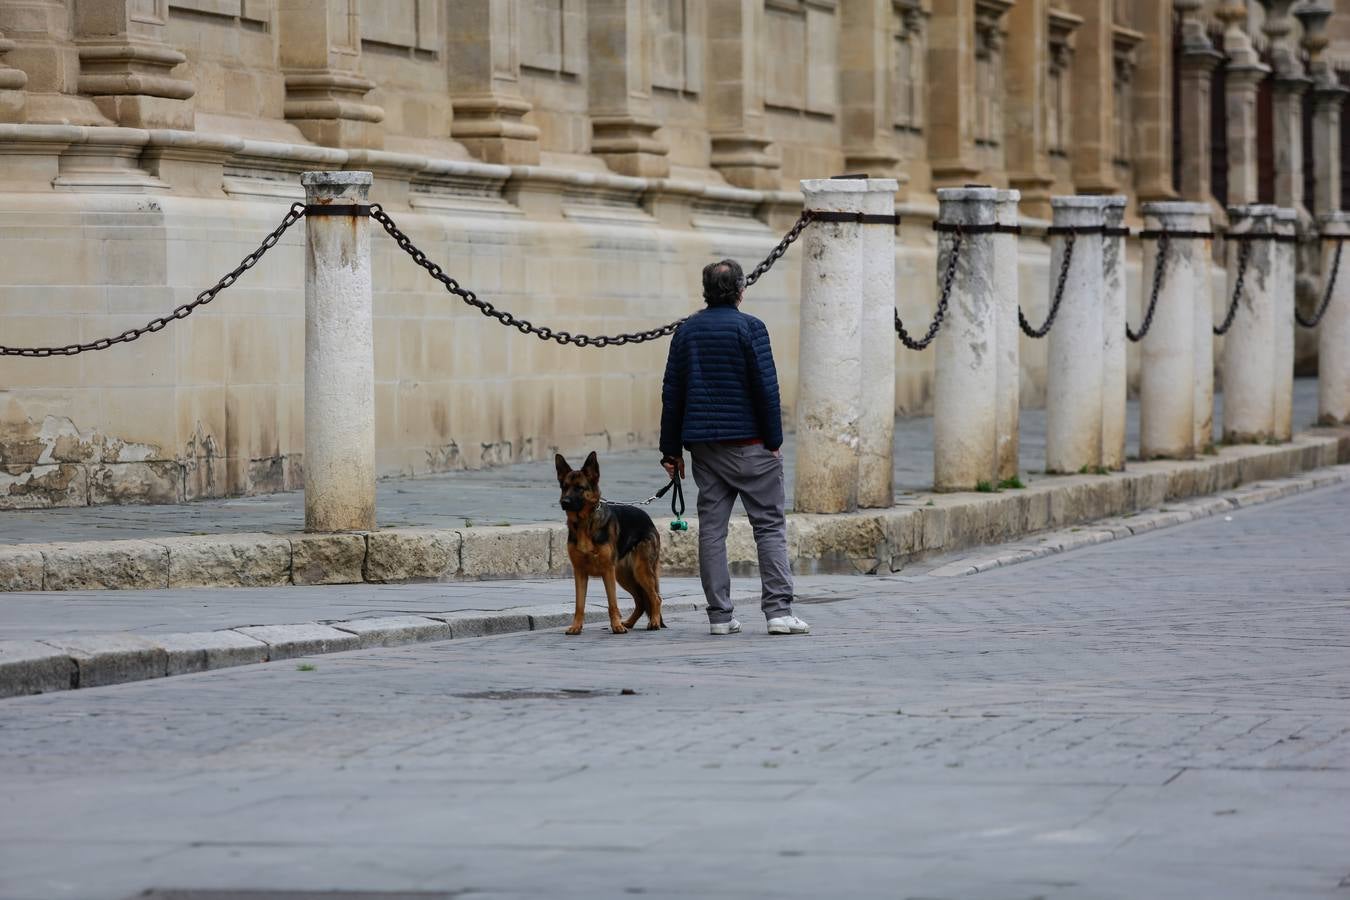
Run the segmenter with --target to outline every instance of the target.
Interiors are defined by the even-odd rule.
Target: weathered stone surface
[[[548,575],[550,568],[550,545],[552,528],[539,526],[505,526],[499,527],[468,528],[461,531],[461,575],[466,578],[494,578],[532,577]]]
[[[461,537],[458,532],[439,529],[418,528],[414,529],[394,529],[370,533],[367,537],[367,546],[364,575],[367,582],[386,583],[421,581],[440,581],[453,578],[459,569]]]
[[[916,554],[920,540],[920,515],[918,510],[910,508],[894,508],[883,513],[879,518],[882,534],[883,545],[889,556],[881,560],[879,564],[883,569],[893,572],[900,571],[907,559]]]
[[[1159,507],[1167,501],[1170,481],[1169,475],[1165,468],[1159,468],[1159,464],[1150,464],[1150,470],[1137,476],[1135,484],[1135,505],[1137,509],[1146,509]]]
[[[183,470],[181,465],[174,461],[153,460],[104,464],[91,467],[89,475],[89,503],[94,504],[121,503],[171,503],[182,502],[184,493]]]
[[[356,635],[321,624],[299,624],[295,625],[250,626],[232,629],[240,634],[259,640],[268,645],[268,658],[273,661],[315,654],[321,654],[356,649],[360,646],[360,640]]]
[[[48,644],[32,641],[0,641],[0,698],[64,690],[74,687],[76,664],[67,653]]]
[[[571,574],[571,568],[567,553],[567,529],[563,527],[551,529],[549,536],[549,553],[550,557],[549,576],[554,577],[561,577]],[[657,527],[661,532],[663,565],[667,554],[668,541],[666,537],[669,533],[663,523],[658,522]]]
[[[428,614],[428,618],[433,618],[444,622],[450,626],[452,636],[456,638],[475,637],[531,630],[531,622],[528,614],[518,612],[502,613],[454,612],[442,614]]]
[[[84,506],[88,504],[88,481],[86,468],[82,465],[68,464],[40,465],[10,471],[0,468],[0,506],[6,509],[36,509]]]
[[[168,582],[168,551],[164,546],[147,541],[130,540],[101,542],[95,541],[50,546],[44,549],[44,586],[46,590],[149,589],[166,587]]]
[[[39,591],[43,589],[44,558],[40,548],[36,545],[17,545],[0,548],[0,591]]]
[[[878,559],[885,554],[886,539],[881,516],[875,513],[857,513],[830,516],[822,515],[801,517],[797,531],[797,557],[805,566],[810,560],[825,570],[846,571],[857,568],[860,561],[868,561],[867,569],[875,568]]]
[[[166,539],[155,541],[168,549],[168,587],[257,587],[287,584],[291,576],[291,541],[286,537],[262,534],[233,534],[218,536],[197,536]]]
[[[83,688],[116,684],[163,677],[167,670],[167,655],[165,650],[145,638],[123,634],[110,634],[76,637],[45,642],[69,654],[77,668],[77,686]]]
[[[919,522],[916,532],[918,539],[917,550],[922,553],[931,553],[942,549],[946,539],[947,527],[947,507],[938,503],[946,498],[939,495],[930,498],[923,507],[919,509]],[[934,504],[928,507],[928,503]]]
[[[265,662],[268,658],[268,647],[266,643],[235,631],[222,630],[216,631],[155,635],[148,637],[149,641],[166,652],[166,675],[185,674],[246,664]]]
[[[1023,511],[1024,533],[1032,533],[1041,531],[1050,527],[1050,500],[1051,492],[1044,489],[1038,481],[1032,487],[1025,490]]]
[[[363,570],[366,553],[366,536],[362,534],[307,534],[290,537],[292,582],[297,585],[356,583],[363,581]]]
[[[984,542],[983,537],[989,531],[988,506],[980,499],[973,499],[964,495],[958,498],[950,498],[946,511],[945,523],[946,533],[943,539],[943,549],[947,551],[958,550]]]
[[[443,621],[417,616],[393,616],[334,622],[330,626],[340,631],[351,633],[358,638],[360,647],[391,646],[416,642],[446,640],[452,637],[451,627]]]
[[[663,573],[674,575],[698,575],[698,527],[696,521],[691,520],[687,531],[676,532],[668,530],[662,530],[661,568]],[[799,518],[795,516],[789,518],[789,530]],[[658,528],[669,527],[663,523],[658,522]]]

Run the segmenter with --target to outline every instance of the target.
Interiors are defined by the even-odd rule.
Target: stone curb
[[[41,641],[0,641],[0,698],[122,683],[244,665],[360,649],[561,628],[571,622],[571,612],[549,605],[516,607],[494,612],[453,612],[280,625],[246,626],[214,631],[155,635],[110,634]],[[694,600],[666,602],[665,609],[671,612],[697,611],[702,605]],[[587,609],[587,624],[608,624],[606,609]]]
[[[564,576],[568,571],[565,527],[558,524],[455,529],[402,528],[357,534],[240,534],[0,547],[0,591],[233,587],[349,583],[394,583]],[[1228,446],[1197,460],[1134,462],[1123,473],[1038,477],[1024,489],[995,493],[915,494],[889,509],[834,515],[789,514],[789,553],[798,574],[894,572],[919,559],[1158,507],[1255,483],[1350,461],[1350,428],[1301,433],[1289,444]],[[697,524],[685,532],[666,532],[663,521],[662,571],[674,575],[696,574]],[[735,572],[754,571],[757,557],[749,522],[734,518],[728,538],[728,556]]]
[[[1113,518],[1093,523],[1089,527],[1055,531],[1038,537],[1036,545],[1003,547],[1000,553],[957,559],[923,574],[934,577],[948,577],[976,574],[1061,553],[1081,547],[1107,542],[1230,512],[1237,509],[1278,500],[1317,489],[1350,481],[1350,465],[1340,465],[1327,470],[1270,483],[1256,483],[1228,495],[1193,501],[1145,515]]]
[[[334,652],[564,627],[571,619],[571,612],[556,605],[535,605],[490,612],[465,611],[285,625],[245,626],[220,631],[141,636],[122,634],[84,636],[63,641],[0,641],[0,698],[119,683]],[[1144,515],[1106,518],[1084,528],[1061,529],[1041,535],[1035,544],[1000,548],[997,554],[958,559],[924,573],[933,577],[970,575],[1184,523],[1350,481],[1350,465],[1338,465],[1325,470],[1268,483],[1255,483],[1221,497],[1207,497]],[[697,601],[682,600],[664,604],[669,612],[695,611],[703,607]],[[607,623],[607,611],[591,607],[585,616],[588,624]]]

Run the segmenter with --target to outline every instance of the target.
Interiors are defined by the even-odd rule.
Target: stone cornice
[[[301,191],[292,176],[307,170],[357,168],[371,170],[380,178],[411,183],[415,206],[428,206],[427,196],[443,191],[499,198],[507,189],[551,193],[580,201],[637,208],[655,198],[675,199],[723,214],[752,218],[764,207],[801,207],[801,194],[789,191],[763,191],[675,178],[648,178],[547,166],[509,166],[374,150],[348,150],[311,145],[242,139],[233,136],[164,129],[151,130],[83,126],[0,124],[0,155],[16,152],[61,157],[63,170],[90,172],[84,161],[116,160],[98,169],[128,190],[164,190],[167,186],[136,166],[141,157],[223,165],[227,194],[299,198]],[[72,148],[80,148],[81,165],[71,168],[64,164]],[[79,184],[70,182],[65,189],[79,189]]]

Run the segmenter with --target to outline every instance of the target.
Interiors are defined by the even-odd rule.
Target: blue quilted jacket
[[[683,447],[693,443],[761,439],[768,450],[777,450],[783,442],[779,390],[768,333],[763,322],[730,306],[709,307],[690,317],[673,335],[664,377],[660,449],[667,456],[680,456]]]

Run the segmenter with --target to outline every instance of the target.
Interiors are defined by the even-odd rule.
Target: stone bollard
[[[1221,361],[1223,393],[1223,439],[1229,443],[1259,443],[1271,438],[1274,432],[1274,299],[1277,245],[1274,240],[1237,241],[1229,240],[1226,300],[1231,301],[1238,272],[1240,254],[1247,254],[1244,285],[1231,326],[1225,337]],[[1268,205],[1244,205],[1229,208],[1229,235],[1274,234],[1276,206]]]
[[[1127,200],[1125,196],[1108,196],[1104,211],[1104,223],[1108,233],[1104,234],[1102,249],[1103,277],[1102,334],[1102,406],[1101,465],[1108,470],[1119,471],[1125,468],[1126,452],[1127,392],[1127,339],[1125,334],[1127,301],[1126,244],[1124,217]]]
[[[1329,279],[1335,278],[1332,295],[1320,325],[1318,365],[1319,400],[1319,424],[1326,425],[1350,424],[1350,249],[1345,249],[1345,243],[1326,241],[1322,247],[1323,268],[1321,290],[1325,292]],[[1350,236],[1350,212],[1333,212],[1320,217],[1321,232],[1328,236]],[[1339,272],[1335,262],[1339,253],[1340,257]]]
[[[306,218],[305,423],[305,530],[323,532],[367,530],[375,528],[375,439],[370,222],[367,216],[309,214]],[[306,172],[301,177],[309,206],[366,204],[372,177],[370,172]]]
[[[861,340],[862,402],[859,424],[859,475],[857,506],[869,508],[888,508],[894,504],[893,474],[894,466],[895,372],[897,344],[894,327],[896,296],[896,228],[882,224],[863,225],[862,244],[863,283]],[[864,213],[894,216],[898,182],[894,179],[867,179],[863,202]]]
[[[935,340],[934,421],[934,486],[937,491],[972,490],[981,482],[994,483],[996,471],[996,399],[998,391],[997,328],[997,303],[994,281],[995,262],[993,233],[963,233],[945,318]],[[990,187],[938,189],[940,225],[987,226],[996,224],[998,191]],[[952,254],[957,235],[945,231],[939,233],[937,263],[939,294]]]
[[[1293,439],[1292,414],[1295,348],[1296,258],[1297,245],[1290,239],[1297,233],[1298,213],[1294,208],[1277,208],[1275,215],[1276,231],[1287,239],[1276,244],[1276,276],[1273,281],[1274,313],[1274,354],[1273,367],[1274,408],[1273,435],[1276,440],[1286,442]]]
[[[1108,198],[1100,196],[1059,196],[1051,198],[1054,228],[1098,229],[1096,233],[1079,233],[1073,236],[1073,248],[1064,282],[1064,292],[1055,322],[1047,337],[1046,470],[1051,473],[1072,473],[1101,465],[1103,378],[1103,280],[1102,227]],[[1049,285],[1053,296],[1064,262],[1070,237],[1057,234],[1053,236]]]
[[[1019,302],[1018,279],[1018,235],[1014,233],[995,233],[993,237],[994,267],[994,283],[997,296],[997,319],[995,341],[997,360],[996,443],[996,480],[1001,481],[1017,477],[1019,472],[1020,359],[1019,351],[1020,331],[1018,322]],[[996,220],[999,225],[1018,226],[1020,193],[1016,190],[999,190],[996,201]]]
[[[1210,240],[1179,236],[1168,239],[1164,273],[1150,329],[1140,342],[1140,458],[1145,460],[1157,458],[1190,459],[1196,454],[1195,379],[1195,304],[1211,305],[1208,276]],[[1150,202],[1142,205],[1146,231],[1210,232],[1210,205],[1196,202]],[[1147,310],[1158,260],[1156,239],[1145,244],[1144,306]]]
[[[860,427],[862,404],[862,352],[861,327],[864,291],[864,230],[879,227],[855,222],[815,222],[803,232],[797,416],[797,464],[794,503],[797,512],[834,513],[857,509],[860,465]],[[869,194],[867,179],[813,179],[801,181],[806,210],[862,212]]]

